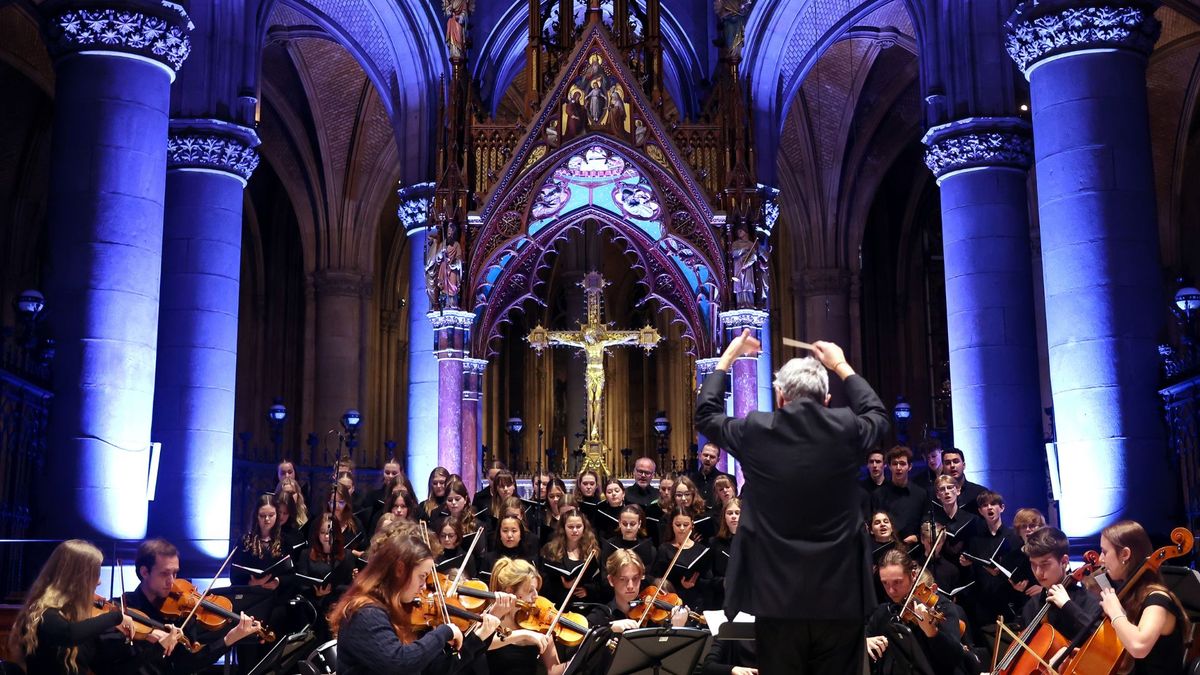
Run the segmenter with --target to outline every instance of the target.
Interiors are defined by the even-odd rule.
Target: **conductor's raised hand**
[[[835,370],[839,364],[846,362],[844,353],[842,348],[834,343],[823,341],[817,341],[812,344],[812,350],[820,362],[827,368],[831,370]]]
[[[742,356],[758,354],[761,350],[761,342],[752,335],[752,331],[747,328],[731,340],[716,367],[720,370],[728,370],[734,360]]]

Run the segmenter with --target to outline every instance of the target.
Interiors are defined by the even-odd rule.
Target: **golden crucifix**
[[[578,331],[549,331],[539,323],[526,337],[531,347],[540,355],[544,349],[553,346],[565,346],[583,350],[586,361],[585,377],[587,393],[585,455],[584,469],[590,469],[607,473],[604,459],[608,450],[600,436],[603,419],[603,403],[605,380],[604,357],[609,347],[632,345],[640,346],[648,352],[653,349],[661,339],[658,331],[649,325],[637,331],[610,330],[601,317],[604,286],[608,285],[599,272],[588,272],[581,284],[585,291],[587,319],[586,323],[581,323]]]

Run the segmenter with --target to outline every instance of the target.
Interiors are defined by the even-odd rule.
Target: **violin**
[[[241,620],[240,616],[232,611],[232,602],[227,598],[220,596],[205,596],[198,592],[193,584],[186,580],[177,578],[173,581],[171,589],[158,608],[163,615],[170,617],[187,616],[194,613],[195,619],[209,630],[218,630],[230,621],[237,622]],[[273,632],[265,627],[260,627],[256,633],[261,642],[273,642],[276,638]]]
[[[931,582],[927,583],[916,583],[908,599],[901,608],[900,619],[919,627],[923,623],[931,622],[936,626],[940,625],[946,618],[944,613],[936,609],[936,605],[939,599],[937,595],[937,583]],[[918,615],[912,605],[913,601],[919,602],[926,607],[926,616],[924,620]]]
[[[1012,644],[1002,659],[998,661],[992,671],[992,675],[1041,675],[1048,672],[1050,666],[1048,662],[1056,653],[1069,646],[1069,641],[1046,620],[1052,603],[1046,601],[1030,623]],[[1098,569],[1099,555],[1094,551],[1088,551],[1083,554],[1084,564],[1072,572],[1063,582],[1064,587],[1069,587],[1084,580]]]
[[[140,611],[129,608],[122,609],[115,603],[97,594],[93,600],[92,618],[111,612],[120,612],[129,617],[133,623],[133,630],[130,636],[130,640],[141,641],[150,641],[154,631],[159,630],[169,634],[170,630],[167,626],[150,618]],[[177,644],[193,653],[198,652],[204,646],[193,643],[184,636],[180,636]]]
[[[674,593],[668,593],[652,585],[647,587],[635,602],[628,617],[641,623],[644,614],[649,612],[650,616],[645,620],[655,623],[662,623],[669,620],[671,612],[677,607],[685,606],[682,599]],[[708,625],[703,615],[688,609],[688,617],[702,625]]]
[[[587,619],[578,613],[570,612],[560,613],[552,601],[539,595],[533,603],[519,602],[516,617],[517,624],[525,629],[541,633],[545,633],[553,628],[553,637],[557,642],[569,647],[578,646],[589,629]]]
[[[1125,649],[1108,618],[1104,616],[1094,633],[1064,663],[1059,672],[1063,675],[1112,675],[1127,658]],[[1133,576],[1127,581],[1118,594],[1118,599],[1124,601],[1132,591],[1145,573],[1158,570],[1166,560],[1187,555],[1192,549],[1194,541],[1192,533],[1187,528],[1177,527],[1172,532],[1170,538],[1173,544],[1160,548],[1150,555]]]
[[[427,590],[405,606],[410,610],[411,624],[415,630],[432,629],[448,621],[465,633],[471,629],[475,623],[482,622],[483,618],[480,613],[475,613],[464,608],[455,597],[444,597],[433,591]],[[501,625],[495,630],[503,639],[511,632]]]

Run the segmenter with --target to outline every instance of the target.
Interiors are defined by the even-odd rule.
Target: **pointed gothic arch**
[[[717,229],[725,219],[693,200],[689,190],[664,167],[614,137],[593,134],[572,140],[544,156],[514,182],[514,186],[478,219],[469,289],[477,324],[473,338],[473,353],[484,356],[496,353],[494,343],[515,310],[523,311],[528,302],[546,305],[539,292],[559,246],[571,233],[581,231],[586,221],[594,220],[624,248],[646,292],[646,298],[672,314],[672,323],[681,323],[688,353],[700,357],[712,355],[717,342],[719,303],[725,292],[725,264]]]

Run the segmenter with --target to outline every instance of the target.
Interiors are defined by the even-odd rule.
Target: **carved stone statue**
[[[424,273],[427,293],[431,310],[439,309],[438,271],[440,258],[442,251],[442,242],[438,227],[432,227],[429,231],[426,245],[424,263]]]
[[[451,59],[463,59],[466,55],[466,26],[468,15],[474,8],[474,0],[443,0],[443,9],[447,16],[446,40]]]
[[[738,226],[735,232],[735,238],[730,247],[732,276],[734,297],[737,309],[754,309],[756,305],[763,267],[760,250],[757,240],[751,240],[745,226]]]
[[[744,28],[749,14],[753,5],[753,0],[714,0],[714,7],[722,32],[723,47],[728,55],[732,58],[740,58],[741,51],[744,41]]]
[[[463,251],[459,235],[459,229],[456,223],[450,223],[447,227],[446,239],[441,248],[438,258],[437,278],[442,308],[458,308],[463,266]]]

